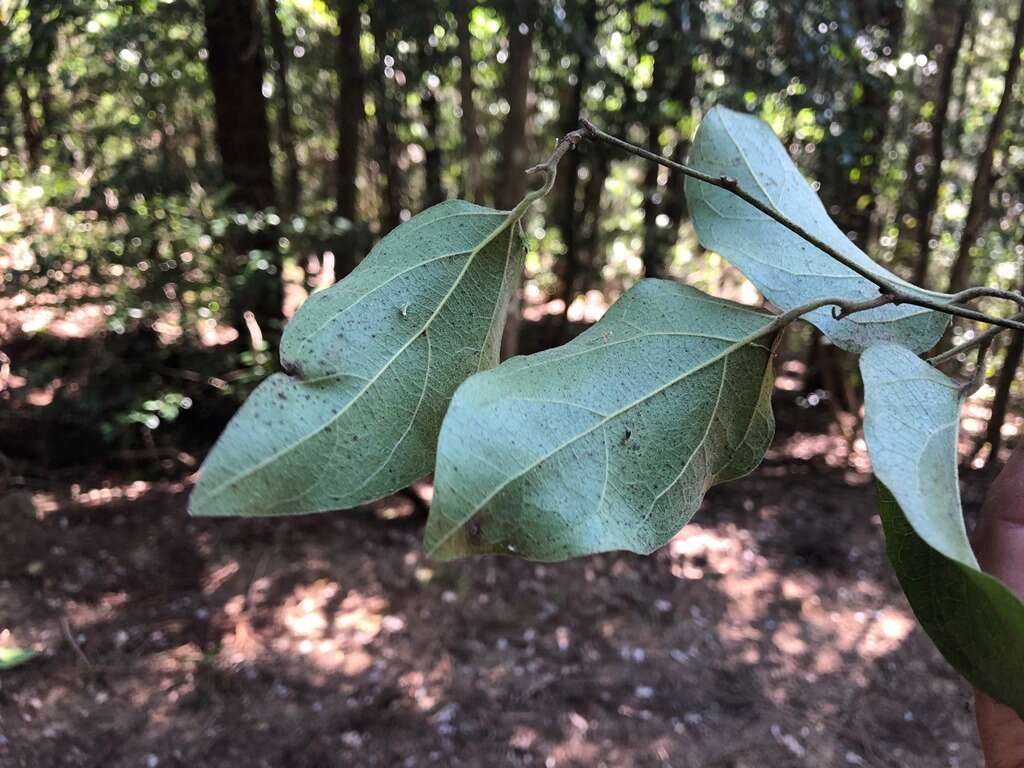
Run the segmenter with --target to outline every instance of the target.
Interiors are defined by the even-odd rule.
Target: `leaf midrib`
[[[733,131],[725,117],[720,115],[719,119],[727,136],[738,152],[755,183],[762,192],[770,205],[785,216],[783,209],[774,202],[771,195],[759,178],[744,150],[735,136]],[[903,287],[930,298],[937,300],[950,298],[949,294],[927,290],[902,280],[897,276],[890,273],[886,278],[896,281]],[[879,270],[886,271],[857,246],[851,243],[852,247],[868,262],[864,267],[879,275]],[[863,323],[877,323],[894,322],[934,311],[926,308],[920,308],[917,312],[912,311],[894,320],[859,321]],[[848,277],[864,279],[846,265],[841,265],[852,274]],[[703,195],[705,203],[714,209],[713,205]],[[826,219],[835,225],[825,211]],[[846,254],[847,258],[858,260],[850,254]],[[820,199],[815,196],[817,202],[821,205]],[[807,183],[802,174],[798,175]],[[819,253],[825,253],[819,249],[815,248]],[[856,318],[847,318],[856,322]],[[721,216],[721,212],[715,211]],[[831,278],[840,276],[828,276]],[[765,217],[770,221],[770,217]]]
[[[693,375],[701,371],[738,350],[755,342],[749,335],[740,339],[734,339],[732,344],[724,348],[717,354],[700,364],[686,371],[650,392],[618,409],[537,459],[529,465],[507,478],[485,497],[469,514],[459,521],[447,518],[455,524],[430,550],[428,554],[434,554],[456,533],[469,522],[496,496],[511,484],[556,454],[605,425],[617,417]]]
[[[399,271],[380,283],[371,287],[349,304],[334,313],[328,313],[328,317],[305,335],[300,341],[293,357],[300,357],[305,346],[313,340],[327,325],[343,316],[366,299],[404,275],[433,263],[448,258],[459,257],[473,253],[473,248],[466,250],[453,251],[426,259]],[[508,215],[508,212],[496,211],[475,211],[449,214],[422,224],[402,236],[409,236],[423,228],[440,223],[459,216],[481,216]],[[494,231],[499,231],[503,227],[499,226]]]
[[[475,248],[449,289],[425,322],[399,349],[340,410],[316,429],[307,433],[298,440],[281,449],[248,470],[224,482],[209,492],[203,497],[205,501],[215,498],[229,488],[250,477],[283,456],[295,450],[323,431],[327,427],[333,424],[346,413],[353,403],[357,402],[406,350],[430,325],[446,305],[448,300],[457,288],[479,253],[518,220],[509,217]]]

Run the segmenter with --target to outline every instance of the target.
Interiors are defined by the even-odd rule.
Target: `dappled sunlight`
[[[879,364],[879,341],[904,346],[903,360],[937,379],[921,360],[967,343],[940,366],[957,385],[981,372],[961,411],[957,450],[963,519],[972,530],[997,465],[1024,436],[1019,334],[1002,333],[979,359],[976,340],[1018,310],[1024,225],[1019,69],[1023,2],[784,3],[712,0],[438,2],[0,0],[0,737],[3,767],[456,766],[675,768],[968,768],[982,763],[968,685],[941,656],[913,615],[894,572],[915,560],[888,556],[864,434],[865,390],[914,380],[891,411],[877,466],[920,447],[897,432],[933,410],[918,381]],[[952,482],[951,467],[917,462],[908,495]],[[999,289],[937,307],[929,299],[971,286]],[[781,330],[770,318],[799,307],[803,315]],[[503,542],[511,556],[464,557]],[[939,380],[950,426],[957,402]]]
[[[578,296],[570,306],[566,314],[570,322],[577,322],[594,323],[601,319],[608,308],[608,299],[601,291],[593,290],[581,296]]]
[[[790,480],[761,474],[714,491],[697,518],[651,559],[612,554],[559,565],[528,564],[498,557],[447,565],[424,560],[416,529],[396,528],[388,513],[265,521],[194,521],[183,517],[183,498],[162,485],[125,484],[112,489],[79,487],[75,529],[105,531],[101,548],[80,536],[63,545],[66,573],[46,582],[84,659],[116,679],[121,698],[105,705],[143,707],[149,714],[147,732],[210,716],[238,717],[233,728],[320,728],[328,713],[340,723],[343,754],[386,749],[396,734],[421,733],[446,759],[486,728],[492,755],[543,755],[559,767],[627,757],[627,742],[659,761],[679,754],[680,744],[708,764],[738,745],[723,733],[745,732],[742,749],[852,750],[862,755],[860,741],[835,728],[849,708],[891,710],[879,697],[902,702],[920,718],[929,708],[927,697],[894,691],[882,665],[905,662],[907,645],[943,686],[952,685],[889,584],[876,579],[881,560],[877,524],[856,523],[853,541],[834,563],[809,567],[792,558],[793,526],[811,514],[762,504]],[[51,612],[34,619],[24,603],[3,603],[13,617],[10,638],[62,663],[86,667]],[[95,705],[102,688],[61,688],[39,711],[58,728],[73,728],[75,707]],[[124,532],[138,543],[105,577],[95,565]],[[70,508],[66,498],[39,521],[56,541]],[[842,528],[863,517],[849,497],[832,514],[830,525]],[[161,497],[177,502],[162,516],[142,511]],[[33,576],[30,560],[14,567],[27,585],[51,572]],[[186,562],[192,575],[171,577],[171,565]],[[408,500],[387,499],[380,508],[404,508]]]

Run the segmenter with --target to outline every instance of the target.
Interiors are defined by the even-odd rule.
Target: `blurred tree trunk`
[[[509,54],[505,64],[503,92],[510,109],[504,120],[501,143],[501,158],[496,194],[497,208],[511,209],[520,202],[525,195],[527,186],[525,171],[528,166],[529,158],[527,127],[528,121],[530,74],[532,60],[534,27],[538,18],[539,9],[537,0],[513,0],[507,18],[509,41]],[[521,321],[521,296],[518,288],[509,306],[502,343],[501,358],[507,358],[517,354]]]
[[[558,225],[564,249],[558,270],[561,281],[561,298],[565,302],[561,326],[564,330],[569,308],[577,294],[583,266],[578,248],[577,192],[579,184],[580,154],[575,150],[570,152],[561,160],[556,179],[557,194],[555,198],[558,211]],[[596,33],[597,21],[595,0],[583,0],[579,8],[579,29],[574,28],[570,33],[575,41],[576,66],[575,82],[570,82],[566,99],[560,103],[561,120],[559,133],[563,136],[579,127],[583,108],[583,98],[588,83],[592,42]]]
[[[913,282],[923,284],[926,278],[930,255],[932,222],[942,176],[942,165],[945,153],[944,140],[957,63],[972,10],[972,3],[959,0],[934,0],[927,21],[927,51],[930,60],[939,62],[937,73],[927,76],[920,86],[920,114],[928,114],[927,119],[912,126],[906,168],[906,177],[897,222],[899,234],[895,257],[899,263],[914,263]]]
[[[289,62],[289,52],[278,12],[277,0],[267,0],[267,11],[271,46],[275,60],[275,80],[279,95],[278,118],[278,144],[285,160],[285,186],[283,198],[283,208],[288,214],[298,210],[300,199],[300,173],[295,144],[295,135],[292,120],[292,97],[288,80]]]
[[[238,0],[234,2],[205,0],[208,55],[207,64],[215,105],[216,139],[221,158],[224,178],[231,187],[228,200],[235,204],[259,208],[271,207],[275,201],[268,125],[265,102],[262,92],[264,65],[258,13],[254,0]]]
[[[673,3],[673,8],[679,7],[681,14],[678,19],[669,14],[673,22],[673,29],[683,45],[676,67],[677,74],[671,97],[679,108],[681,125],[677,125],[677,136],[671,159],[685,165],[690,145],[690,123],[688,119],[692,114],[692,103],[697,91],[697,73],[694,63],[704,47],[704,27],[705,19],[701,3],[693,0],[686,0],[680,7]],[[668,218],[667,230],[670,236],[669,249],[675,245],[682,222],[688,215],[684,185],[685,177],[681,172],[670,169],[664,195],[663,212]]]
[[[676,66],[675,56],[676,50],[671,28],[670,15],[657,30],[650,44],[655,47],[652,64],[652,79],[644,109],[647,126],[647,144],[650,151],[661,154],[661,136],[664,126],[663,104],[667,96],[666,82],[670,75],[670,70]],[[645,163],[642,186],[643,200],[642,206],[643,232],[641,259],[646,277],[659,277],[663,274],[666,255],[664,250],[665,240],[658,222],[661,215],[663,192],[659,179],[663,172],[661,166],[655,163]],[[669,5],[673,5],[680,0],[672,0]]]
[[[244,208],[261,209],[275,205],[275,194],[271,158],[269,129],[262,89],[265,68],[256,0],[229,2],[207,0],[204,5],[208,55],[207,67],[215,103],[216,142],[220,153],[223,175],[228,187],[228,203]],[[241,227],[232,237],[236,258],[226,266],[227,277],[232,280],[232,323],[243,339],[251,325],[245,316],[250,312],[264,335],[273,338],[280,329],[282,314],[281,260],[272,233],[267,230],[254,234]],[[250,254],[254,250],[265,254],[267,268],[251,268]]]
[[[1002,443],[1002,429],[1007,413],[1012,387],[1024,353],[1024,333],[1015,331],[1007,348],[1001,369],[984,438],[977,445],[974,451],[975,456],[986,443],[990,446],[990,452],[985,465],[986,471],[998,465],[998,456]]]
[[[973,2],[963,2],[959,8],[953,35],[943,55],[938,97],[935,102],[930,129],[932,161],[925,174],[924,185],[915,211],[918,222],[918,258],[914,264],[913,282],[922,287],[928,279],[928,266],[931,259],[932,243],[932,222],[935,216],[935,207],[939,199],[939,187],[942,182],[942,162],[945,158],[945,145],[943,140],[949,118],[949,104],[953,88],[953,76],[973,9]],[[942,18],[953,10],[936,8],[933,18]],[[936,5],[942,4],[941,0],[937,0]]]
[[[599,280],[602,265],[600,257],[602,249],[601,233],[602,211],[602,201],[605,185],[610,169],[610,156],[602,145],[595,145],[588,150],[589,162],[589,177],[584,188],[579,226],[579,249],[583,266],[584,282],[578,287],[581,292],[585,292],[594,286],[591,281]]]
[[[969,96],[969,86],[973,79],[975,67],[975,48],[977,37],[978,24],[968,24],[967,40],[960,58],[963,60],[959,82],[956,88],[956,97],[958,113],[957,118],[953,124],[949,143],[952,149],[953,156],[963,156],[961,144],[965,126],[966,106]]]
[[[999,146],[1007,117],[1014,100],[1014,88],[1021,64],[1021,58],[1024,47],[1024,0],[1022,0],[1017,15],[1009,58],[1003,80],[1003,93],[996,111],[992,118],[982,152],[976,164],[976,174],[972,185],[971,198],[961,237],[958,251],[950,275],[948,291],[954,293],[964,289],[969,281],[971,264],[971,249],[976,245],[989,214],[990,198],[993,182],[993,161],[995,150]]]
[[[692,0],[671,0],[667,7],[667,35],[662,35],[653,62],[653,80],[648,100],[654,104],[657,113],[648,122],[648,144],[653,151],[661,152],[660,137],[665,121],[661,117],[663,101],[674,111],[677,136],[671,159],[684,164],[689,146],[689,116],[697,82],[694,58],[701,49],[704,16],[699,3]],[[686,214],[684,185],[685,177],[678,171],[670,170],[663,185],[658,182],[664,172],[656,164],[647,164],[644,182],[644,235],[642,257],[646,277],[659,277],[666,273],[670,254],[678,239],[679,228]]]
[[[424,155],[424,196],[423,207],[429,207],[444,201],[448,197],[443,183],[444,157],[441,144],[442,121],[437,91],[444,73],[441,60],[436,45],[431,43],[430,34],[423,34],[418,45],[419,54],[417,62],[421,84],[421,110],[425,136],[423,141]],[[432,31],[432,25],[426,25],[428,29]]]
[[[446,196],[442,180],[443,158],[438,136],[440,129],[440,113],[438,100],[431,86],[425,84],[422,101],[423,116],[426,135],[424,164],[425,176],[425,207],[437,204],[445,200]]]
[[[839,227],[851,236],[862,249],[868,250],[874,234],[874,215],[876,208],[875,186],[880,169],[881,151],[888,128],[893,82],[888,75],[868,67],[871,62],[860,49],[864,35],[877,42],[874,49],[879,58],[892,58],[897,54],[904,24],[903,3],[887,0],[856,0],[851,7],[860,33],[847,39],[848,55],[859,69],[856,85],[860,88],[851,92],[849,108],[837,119],[843,126],[842,132],[823,143],[818,153],[824,164],[821,175],[823,197],[827,200],[829,210]]]
[[[402,196],[402,175],[398,163],[398,149],[393,130],[400,118],[400,109],[390,95],[385,60],[389,46],[389,32],[384,9],[375,3],[370,6],[370,25],[377,57],[376,76],[374,84],[376,105],[375,116],[378,158],[384,177],[383,204],[380,219],[380,234],[385,234],[401,224]]]
[[[17,86],[24,144],[28,169],[33,172],[38,169],[42,162],[42,129],[34,113],[32,100],[24,80],[19,80]]]
[[[528,100],[533,47],[534,26],[538,16],[538,0],[514,0],[507,20],[509,39],[508,57],[504,66],[503,94],[510,110],[504,118],[501,145],[501,160],[496,195],[498,208],[511,209],[524,197],[527,185],[525,170],[529,164],[529,155],[527,135],[528,113]]]
[[[336,162],[336,213],[352,222],[358,219],[358,188],[357,183],[361,133],[365,120],[365,85],[360,47],[361,17],[359,0],[339,0],[337,9],[339,28],[336,50],[336,68],[339,86],[336,116],[338,136]],[[341,275],[347,274],[355,264],[351,264],[341,271]]]
[[[207,130],[202,118],[202,113],[197,109],[189,108],[189,117],[192,135],[194,140],[193,144],[194,160],[195,167],[214,164],[216,161],[211,152],[207,134]]]
[[[34,140],[38,141],[40,159],[44,140],[48,137],[57,140],[58,150],[63,149],[56,120],[53,113],[49,77],[49,66],[57,49],[57,36],[61,15],[60,4],[50,0],[32,0],[28,5],[28,16],[29,48],[19,87],[27,80],[29,86],[35,85],[34,101],[38,106],[42,121],[33,115]],[[20,97],[24,105],[28,89]],[[29,130],[26,124],[26,139]],[[33,103],[31,97],[27,103]]]
[[[455,12],[457,25],[458,47],[457,52],[460,64],[459,85],[461,116],[460,120],[463,142],[462,194],[467,200],[478,200],[481,196],[481,144],[478,132],[478,123],[474,97],[475,86],[473,79],[474,64],[472,54],[470,26],[471,3],[467,0],[455,0]]]

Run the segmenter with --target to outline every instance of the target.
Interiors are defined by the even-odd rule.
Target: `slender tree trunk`
[[[908,152],[906,178],[900,213],[897,218],[899,233],[896,255],[899,262],[914,261],[913,282],[922,285],[926,278],[930,255],[932,221],[942,176],[942,164],[945,152],[944,141],[957,63],[972,10],[972,3],[958,0],[934,0],[927,24],[929,57],[940,62],[937,76],[928,77],[920,88],[922,106],[931,109],[926,124],[914,126]]]
[[[1008,63],[1004,75],[1003,93],[996,111],[992,118],[982,152],[976,164],[976,175],[972,186],[970,202],[962,233],[958,251],[950,276],[948,291],[954,293],[964,289],[970,277],[971,249],[976,245],[989,214],[989,200],[993,183],[993,160],[995,151],[1000,144],[1007,116],[1013,103],[1015,83],[1020,70],[1022,51],[1024,47],[1024,0],[1022,0],[1018,11]]]
[[[275,194],[271,160],[269,129],[262,87],[265,68],[257,7],[254,0],[221,1],[206,0],[205,11],[208,56],[207,66],[215,104],[216,141],[220,154],[224,179],[228,186],[228,202],[239,207],[261,209],[275,205]],[[242,229],[233,234],[234,261],[226,265],[226,275],[232,282],[232,322],[243,339],[253,319],[259,325],[264,337],[274,338],[281,327],[282,309],[281,259],[271,232],[265,231],[255,236]],[[264,252],[268,265],[265,269],[249,270],[242,267],[252,251]]]
[[[42,144],[43,140],[41,127],[33,111],[33,103],[27,87],[24,81],[19,81],[17,87],[27,165],[30,171],[37,170],[42,162]]]
[[[665,239],[661,234],[658,221],[661,214],[663,191],[659,182],[661,167],[653,163],[648,163],[645,168],[642,193],[643,235],[641,257],[645,277],[659,277],[664,273],[665,251],[664,247]],[[652,42],[656,45],[652,65],[652,80],[646,104],[647,143],[652,152],[661,153],[660,137],[663,127],[662,101],[666,98],[666,81],[669,76],[669,69],[677,65],[674,56],[677,42],[670,27],[667,34],[657,34]],[[671,21],[667,21],[664,26],[671,27]]]
[[[592,287],[590,281],[599,273],[602,263],[600,256],[602,249],[601,231],[603,194],[610,167],[610,156],[605,150],[594,147],[590,155],[589,169],[590,173],[583,193],[579,240],[579,250],[583,267],[583,282],[578,286],[579,292],[585,292]]]
[[[695,57],[700,50],[703,31],[703,14],[699,3],[692,0],[676,0],[668,5],[667,34],[660,40],[653,64],[653,81],[650,95],[656,103],[663,99],[670,99],[684,115],[689,112],[696,88]],[[644,181],[644,236],[642,258],[646,276],[662,276],[667,270],[668,258],[678,239],[679,227],[686,214],[684,176],[678,171],[668,171],[666,184],[659,184],[661,170],[652,164],[647,169]],[[679,131],[672,155],[676,162],[684,163],[689,144],[688,138]],[[660,120],[650,120],[648,128],[648,145],[658,147],[662,125]]]
[[[643,181],[643,201],[642,208],[644,237],[643,237],[641,259],[646,277],[661,277],[663,270],[664,254],[662,250],[662,240],[658,232],[658,218],[661,208],[660,200],[662,192],[659,186],[660,166],[649,162],[645,169]],[[648,126],[648,134],[647,143],[652,151],[660,153],[659,139],[662,128],[658,122],[651,121]],[[654,81],[656,86],[658,79],[656,68]]]
[[[230,185],[229,202],[261,209],[275,204],[268,122],[262,88],[265,70],[257,9],[253,0],[237,0],[233,2],[207,0],[205,5],[208,52],[207,66],[215,102],[216,138],[226,182]]]
[[[938,100],[935,105],[931,124],[932,162],[925,175],[924,187],[918,200],[917,210],[918,232],[918,254],[913,277],[915,284],[923,285],[926,281],[931,249],[932,225],[942,177],[942,165],[945,155],[944,136],[948,122],[954,75],[968,24],[973,10],[971,3],[965,2],[960,8],[953,39],[944,55]]]
[[[361,134],[365,119],[365,84],[360,47],[361,23],[360,4],[358,0],[338,0],[338,11],[339,33],[336,50],[336,67],[339,86],[336,117],[338,135],[336,169],[336,209],[338,215],[351,221],[358,220],[358,195],[357,174]]]
[[[478,132],[478,121],[474,98],[475,87],[473,77],[474,64],[471,45],[470,18],[471,5],[469,0],[456,0],[455,7],[458,41],[457,51],[460,64],[459,85],[461,117],[460,121],[463,140],[463,171],[462,188],[463,196],[471,201],[481,197],[481,144]]]
[[[670,12],[673,31],[684,43],[677,66],[676,78],[671,97],[679,104],[683,115],[691,114],[691,106],[697,90],[697,73],[694,63],[696,58],[704,48],[704,27],[705,19],[701,3],[689,0],[681,8],[683,13],[677,16]],[[681,172],[670,169],[664,197],[663,212],[668,217],[669,249],[676,244],[681,223],[688,215],[684,186],[685,178]],[[678,163],[685,164],[690,145],[689,137],[685,132],[687,126],[681,130],[677,129],[677,138],[672,158]],[[678,5],[672,4],[673,12],[680,9]]]
[[[444,201],[447,197],[443,180],[444,158],[441,142],[441,123],[440,104],[434,83],[435,71],[439,68],[441,61],[435,46],[424,36],[419,45],[418,70],[421,81],[421,109],[425,135],[423,143],[424,149],[424,201],[426,206],[432,206]]]
[[[375,116],[378,155],[385,182],[379,232],[385,234],[401,224],[402,198],[402,176],[398,163],[398,146],[392,128],[400,118],[400,109],[389,93],[387,67],[384,60],[389,50],[388,29],[383,9],[378,6],[372,6],[370,16],[370,24],[377,56],[375,88],[376,111]]]
[[[514,11],[508,19],[509,53],[505,66],[503,93],[509,107],[509,113],[505,116],[501,142],[501,155],[500,176],[496,196],[499,208],[511,210],[525,195],[527,183],[525,171],[529,164],[529,154],[527,137],[529,85],[533,48],[533,27],[537,19],[538,8],[537,0],[521,0],[514,5]]]
[[[822,171],[822,190],[838,226],[852,237],[862,249],[869,249],[874,229],[873,221],[877,203],[874,187],[880,170],[881,152],[889,124],[889,114],[893,85],[890,76],[872,71],[855,43],[849,53],[851,59],[859,62],[861,72],[859,76],[860,98],[853,97],[849,108],[843,116],[846,131],[833,141],[842,144],[852,143],[855,148],[845,153],[830,141],[817,152],[824,164]],[[902,3],[879,0],[861,0],[853,4],[858,30],[876,30],[883,36],[875,50],[881,55],[894,56],[903,32],[904,16]],[[850,151],[854,154],[856,175],[851,175],[851,167],[834,161]]]
[[[425,129],[427,135],[424,161],[426,206],[434,205],[445,200],[446,196],[442,179],[443,157],[438,136],[440,128],[440,113],[438,100],[432,88],[428,84],[424,89],[422,101],[423,116]]]
[[[47,20],[47,15],[58,8],[56,4],[42,0],[33,0],[28,3],[28,35],[30,44],[26,62],[19,84],[19,90],[27,79],[29,85],[35,84],[34,103],[38,105],[41,119],[33,116],[31,130],[35,133],[34,140],[38,142],[38,156],[41,160],[43,140],[48,137],[55,140],[59,152],[63,149],[61,138],[53,111],[49,77],[49,67],[57,49],[57,29],[58,21]],[[27,91],[20,95],[24,115]],[[29,128],[26,124],[26,141],[28,138]],[[31,104],[33,100],[29,99],[27,103]]]
[[[539,8],[537,0],[518,0],[508,17],[509,55],[505,65],[503,92],[510,109],[505,118],[501,142],[502,148],[499,182],[496,186],[496,202],[500,209],[512,209],[525,195],[527,184],[525,172],[529,161],[527,128],[528,122],[530,74],[532,60],[534,26],[538,18]],[[519,285],[509,307],[502,342],[501,356],[508,359],[518,351],[521,320],[521,292]],[[521,284],[521,275],[516,280]]]
[[[194,139],[193,145],[194,163],[195,167],[210,165],[215,162],[210,149],[206,129],[203,123],[202,117],[199,111],[195,109],[189,109],[191,128],[191,132]]]
[[[278,120],[278,144],[285,161],[285,187],[283,196],[284,210],[289,213],[297,211],[300,201],[300,172],[295,145],[296,141],[292,120],[292,97],[288,80],[289,60],[288,48],[278,13],[277,0],[267,0],[267,9],[271,46],[276,61],[275,76],[276,84],[279,95]]]
[[[987,443],[991,449],[985,465],[986,471],[998,465],[998,456],[1002,443],[1002,429],[1008,410],[1012,386],[1016,378],[1016,374],[1024,354],[1024,333],[1015,331],[1006,352],[1000,373],[984,438],[978,445],[975,453]]]
[[[564,250],[560,263],[561,295],[564,305],[561,327],[564,331],[569,307],[577,294],[582,264],[578,248],[577,194],[580,165],[580,154],[573,150],[561,161],[556,183],[558,187],[559,226]],[[583,108],[583,99],[589,76],[590,57],[588,48],[596,30],[596,8],[593,0],[585,0],[580,9],[585,38],[587,42],[577,48],[576,81],[569,86],[568,101],[564,103],[560,131],[563,136],[579,126]]]
[[[967,40],[960,58],[964,61],[956,91],[955,97],[957,104],[957,118],[953,124],[949,142],[954,156],[959,156],[963,154],[961,145],[965,126],[966,103],[969,97],[969,86],[973,79],[975,67],[974,55],[977,38],[977,29],[979,24],[968,24]]]
[[[561,297],[564,301],[566,313],[574,298],[579,281],[581,265],[579,256],[577,239],[578,223],[576,217],[576,204],[580,163],[579,153],[571,151],[561,161],[557,180],[560,193],[557,197],[559,227],[564,251],[561,257],[558,271],[561,279]],[[570,102],[567,106],[561,132],[563,136],[579,124],[583,89],[582,80],[578,76],[577,83],[573,86]],[[566,129],[567,125],[574,126]]]

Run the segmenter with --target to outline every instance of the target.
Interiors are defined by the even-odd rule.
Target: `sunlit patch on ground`
[[[0,611],[7,642],[39,651],[40,656],[1,678],[6,758],[27,742],[46,757],[71,735],[90,748],[116,733],[112,765],[130,765],[139,753],[204,765],[228,764],[234,743],[256,749],[273,764],[288,764],[288,754],[318,749],[340,764],[400,764],[412,754],[424,765],[594,765],[769,765],[970,766],[977,756],[965,689],[917,629],[884,560],[863,443],[836,430],[824,435],[791,427],[815,409],[789,409],[764,465],[748,478],[712,490],[696,518],[652,558],[612,554],[558,565],[538,565],[495,557],[445,565],[424,558],[414,503],[407,496],[390,497],[361,512],[251,521],[190,519],[184,512],[188,482],[142,481],[60,483],[4,502],[23,511],[0,516],[0,534],[9,543],[0,576]],[[427,501],[433,488],[425,481],[414,490]]]

